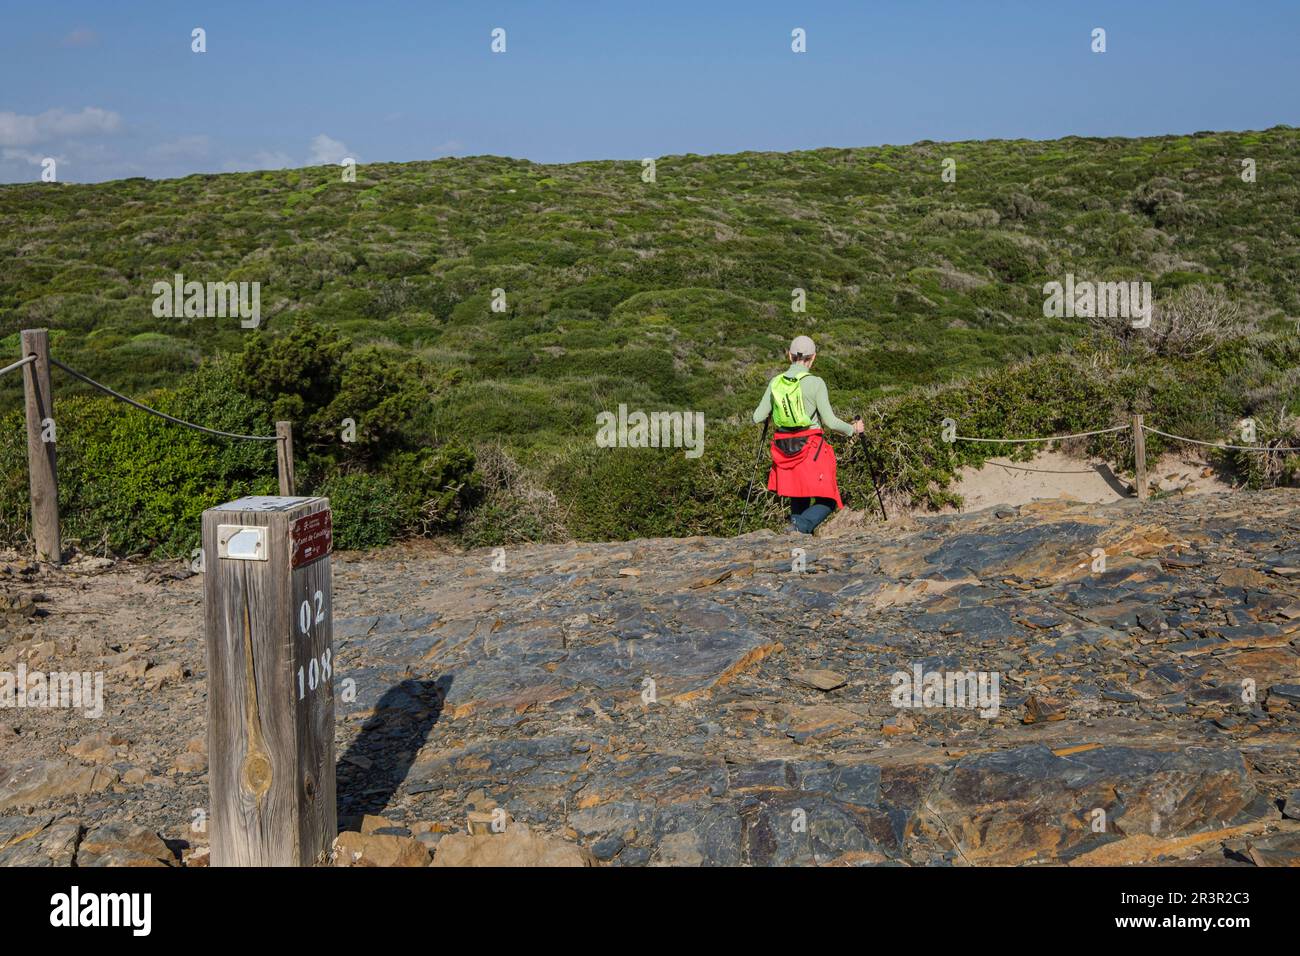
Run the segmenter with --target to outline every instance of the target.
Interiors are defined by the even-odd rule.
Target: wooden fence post
[[[35,360],[23,367],[30,493],[33,528],[37,559],[59,565],[61,561],[61,552],[56,465],[56,427],[54,422],[49,360],[48,330],[44,329],[21,330],[22,359],[35,354]]]
[[[208,694],[208,733],[211,865],[217,866],[307,866],[324,861],[337,834],[331,584],[332,516],[327,498],[253,496],[205,510],[202,521]]]
[[[1148,498],[1148,489],[1146,463],[1145,434],[1143,427],[1144,416],[1140,414],[1134,416],[1132,423],[1132,431],[1134,443],[1135,469],[1135,483],[1138,500],[1145,502]]]
[[[296,492],[296,485],[294,473],[292,423],[287,421],[278,421],[276,425],[277,447],[277,467],[280,496],[293,496]]]

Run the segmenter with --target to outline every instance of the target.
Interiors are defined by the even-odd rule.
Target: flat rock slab
[[[61,760],[37,760],[10,764],[0,764],[0,810],[26,806],[44,805],[52,801],[91,794],[111,786],[117,779],[117,774],[110,769],[89,767]]]
[[[147,867],[168,866],[176,862],[175,855],[158,834],[148,828],[125,822],[105,824],[86,833],[79,843],[76,860],[77,867]]]
[[[822,669],[803,670],[795,674],[791,675],[791,679],[797,683],[823,691],[830,691],[843,686],[847,683],[847,678],[836,672]]]
[[[596,693],[606,693],[618,698],[641,698],[648,687],[646,678],[654,681],[654,696],[663,701],[688,701],[732,680],[735,676],[781,648],[781,644],[756,633],[727,631],[699,632],[685,631],[660,635],[644,640],[608,642],[577,648],[555,670],[556,674]]]
[[[78,847],[83,831],[81,824],[74,820],[62,820],[57,822],[41,825],[16,837],[11,843],[0,850],[0,865],[8,866],[72,867],[77,859]]]
[[[1122,835],[1144,834],[1160,838],[1180,837],[1265,815],[1267,811],[1252,784],[1241,753],[1233,749],[1157,751],[1127,747],[1100,747],[1062,756],[1036,745],[960,759],[926,806],[952,835],[966,862],[999,864],[1064,860]]]
[[[1300,502],[1287,490],[1163,499],[1143,506],[1046,502],[992,512],[928,517],[797,542],[773,535],[507,547],[504,568],[491,549],[449,554],[431,542],[373,555],[334,555],[335,669],[341,865],[976,865],[1069,864],[1290,865],[1300,788],[1300,574]],[[0,865],[202,865],[204,838],[191,828],[194,808],[207,806],[201,582],[130,564],[94,570],[32,568],[20,586],[47,599],[0,637],[0,672],[57,660],[60,667],[108,671],[101,719],[50,709],[0,710]]]

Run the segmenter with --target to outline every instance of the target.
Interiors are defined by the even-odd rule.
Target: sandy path
[[[1098,459],[1081,459],[1058,452],[1042,452],[1028,462],[1013,462],[1006,458],[989,459],[982,468],[967,467],[960,470],[959,479],[953,490],[964,497],[963,512],[976,511],[999,505],[1021,505],[1035,500],[1060,498],[1090,503],[1113,502],[1130,495],[1129,481],[1115,475],[1109,464]],[[1172,454],[1162,457],[1150,473],[1152,493],[1167,491],[1188,495],[1230,491],[1232,487],[1211,474],[1204,460]]]

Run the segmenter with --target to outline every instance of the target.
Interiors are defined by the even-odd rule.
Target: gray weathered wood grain
[[[38,560],[61,564],[61,551],[56,470],[56,442],[43,440],[44,422],[53,419],[53,404],[50,377],[48,329],[34,329],[21,331],[22,357],[35,354],[36,360],[23,367],[29,476],[34,541]]]
[[[216,866],[266,865],[277,866],[309,865],[322,859],[336,836],[330,556],[292,570],[290,528],[296,518],[329,509],[327,498],[255,498],[210,509],[203,514],[205,617],[209,680],[209,756],[211,861]],[[217,555],[219,525],[265,526],[267,536],[266,561],[222,559]],[[312,659],[317,660],[317,687],[308,687]],[[327,678],[320,663],[326,653],[332,669]],[[317,621],[316,591],[321,592],[321,621]],[[306,632],[302,628],[304,601],[308,609]],[[299,667],[304,678],[300,693]]]

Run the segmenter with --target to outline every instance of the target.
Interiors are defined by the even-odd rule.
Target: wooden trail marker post
[[[56,437],[50,376],[48,329],[21,330],[21,359],[33,354],[37,358],[23,367],[29,475],[33,534],[38,560],[61,564],[61,554],[56,467]]]
[[[1145,502],[1148,498],[1148,488],[1146,464],[1145,435],[1143,426],[1144,416],[1139,414],[1134,416],[1131,428],[1134,442],[1135,470],[1135,482],[1138,501]]]
[[[253,496],[205,510],[202,521],[208,685],[208,732],[211,864],[215,866],[305,866],[324,860],[337,834],[331,587],[332,517],[327,497]]]
[[[296,483],[294,471],[292,423],[288,421],[277,421],[276,426],[277,448],[277,469],[279,488],[279,495],[284,496],[292,496],[296,494]]]

